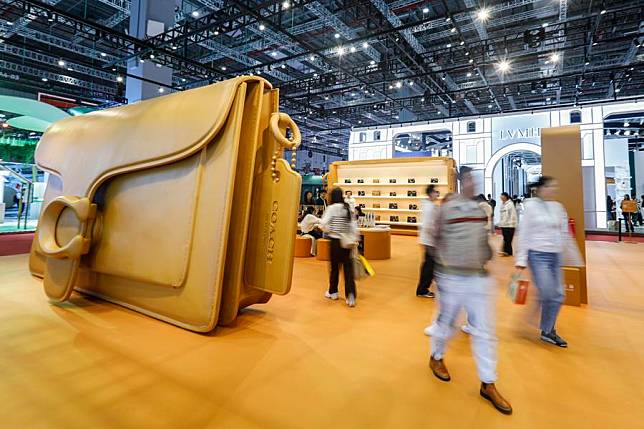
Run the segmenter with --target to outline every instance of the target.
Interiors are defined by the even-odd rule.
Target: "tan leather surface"
[[[103,228],[100,238],[95,242],[89,263],[92,271],[165,286],[180,287],[184,282],[187,270],[194,227],[195,206],[199,189],[200,155],[195,155],[185,160],[169,165],[118,176],[107,184],[104,198],[105,202],[101,207]]]
[[[277,164],[282,177],[279,183],[264,181],[270,174],[270,157],[277,148],[279,157],[283,152],[268,130],[271,114],[278,111],[278,92],[270,89],[268,82],[257,78],[240,78],[207,87],[112,110],[78,121],[65,121],[46,133],[38,149],[37,162],[51,173],[46,201],[61,195],[87,195],[98,207],[96,221],[83,232],[92,242],[89,254],[83,257],[77,271],[73,260],[44,258],[36,239],[30,260],[32,274],[45,277],[45,283],[58,299],[67,299],[72,287],[188,329],[207,332],[217,324],[233,323],[241,307],[269,301],[272,292],[285,293],[290,289],[296,221],[297,198],[301,179],[283,161]],[[286,215],[280,223],[279,231],[293,231],[280,245],[279,262],[274,268],[262,268],[255,265],[267,265],[266,255],[255,250],[266,245],[261,230],[249,228],[251,214],[266,218],[270,217],[272,203],[258,203],[253,192],[259,188],[271,199],[283,194]],[[73,216],[63,215],[56,223],[56,240],[62,244],[78,233]],[[244,281],[243,272],[250,267],[261,274],[260,290]]]
[[[54,123],[43,136],[38,145],[35,155],[36,163],[42,168],[64,178],[63,191],[64,195],[91,196],[95,187],[110,176],[163,164],[186,157],[202,148],[223,126],[239,85],[246,81],[264,81],[259,78],[240,77],[212,85],[116,108],[93,112],[86,115],[65,119]]]

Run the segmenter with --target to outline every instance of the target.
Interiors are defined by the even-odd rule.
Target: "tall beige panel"
[[[581,136],[579,126],[567,126],[562,127],[542,129],[541,134],[542,158],[542,171],[544,175],[551,176],[558,180],[560,188],[558,200],[564,205],[569,217],[575,221],[575,237],[580,251],[584,259],[586,259],[583,193],[583,181],[581,161]],[[566,304],[576,305],[587,303],[586,268],[564,268],[566,288]]]

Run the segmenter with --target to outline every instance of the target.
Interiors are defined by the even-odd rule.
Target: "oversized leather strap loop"
[[[41,250],[46,256],[58,259],[68,258],[71,259],[77,259],[89,251],[90,241],[86,236],[88,228],[88,222],[94,219],[96,215],[96,205],[91,203],[89,199],[85,197],[67,196],[60,196],[50,202],[46,207],[42,215],[39,227],[38,240]],[[79,233],[75,236],[67,243],[61,246],[56,239],[56,232],[60,216],[65,209],[69,209],[73,211],[80,223]]]
[[[289,150],[294,150],[301,144],[301,134],[297,125],[288,114],[275,112],[271,116],[270,123],[270,127],[274,137],[281,146]],[[287,139],[285,135],[281,130],[289,127],[292,132],[292,136],[291,140]]]

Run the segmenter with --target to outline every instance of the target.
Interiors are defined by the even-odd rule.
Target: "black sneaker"
[[[427,293],[423,294],[419,294],[415,295],[418,297],[427,298],[435,298],[435,294],[433,292],[429,291]]]
[[[553,331],[547,334],[546,333],[542,331],[541,334],[540,338],[542,341],[550,343],[562,348],[566,348],[568,345],[566,341],[562,338],[560,336],[559,337],[554,329]]]

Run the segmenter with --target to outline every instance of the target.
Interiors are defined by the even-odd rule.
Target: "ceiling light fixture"
[[[150,59],[154,59],[155,57],[154,53],[153,55],[152,53],[149,57]]]
[[[222,66],[221,69],[222,71],[226,71],[226,67],[224,66]]]
[[[428,11],[430,11],[428,7],[424,7],[422,10],[423,13],[426,14],[430,12]]]
[[[560,59],[560,55],[557,53],[555,52],[550,55],[550,61],[554,63],[558,62]]]
[[[469,71],[466,75],[467,77],[471,77],[472,75],[471,71],[470,73]]]
[[[498,69],[502,72],[506,72],[509,71],[510,67],[510,63],[506,60],[501,60],[498,65]]]
[[[284,1],[282,4],[282,8],[284,9],[288,9],[290,7],[290,3],[288,1]]]
[[[345,53],[345,48],[341,46],[340,45],[337,49],[337,53],[340,57],[341,56]]]
[[[140,59],[139,62],[139,63],[143,63],[146,61],[144,59]]]
[[[277,57],[278,55],[279,54],[275,51],[272,51],[270,55],[274,57]]]
[[[488,104],[487,108],[488,106],[488,109],[491,109],[493,107],[492,104]]]
[[[468,61],[470,64],[473,63],[474,60],[472,59],[471,59]]]
[[[413,80],[412,82],[411,80],[409,83],[409,86],[413,86],[414,84]]]
[[[198,18],[200,15],[199,11],[195,10],[196,11],[192,11],[191,16],[195,18]]]
[[[339,39],[341,37],[339,33],[335,33],[334,37],[337,39]]]
[[[214,35],[217,36],[221,33],[217,30],[215,30]]]
[[[489,10],[485,8],[482,8],[476,13],[477,19],[484,22],[487,21],[490,15]]]
[[[123,82],[123,77],[121,76],[117,76],[116,81],[120,83]]]
[[[282,69],[285,69],[286,67],[285,63],[284,65],[283,63],[281,66]]]
[[[264,24],[260,24],[259,26],[259,30],[262,31],[264,31],[266,28]]]
[[[455,27],[452,27],[450,31],[450,32],[455,33],[457,31]]]
[[[315,58],[312,54],[309,58],[310,61],[314,61],[315,59]]]
[[[586,60],[585,62],[585,66],[586,66],[590,65],[590,61]]]
[[[370,63],[370,65],[375,65],[375,61],[373,60],[371,60]]]
[[[620,90],[622,89],[618,88],[616,90],[615,88],[615,93],[618,93],[622,91]]]
[[[460,46],[462,46],[466,43],[463,41],[462,41],[460,42]]]
[[[106,53],[102,52],[100,54],[101,57],[105,57],[108,55]]]
[[[329,100],[329,96],[325,96],[324,98],[325,100]]]
[[[68,71],[72,71],[74,70],[70,67],[68,67],[67,69]]]
[[[630,125],[631,124],[627,121],[626,120],[623,124],[624,127],[629,127]]]
[[[159,94],[160,93],[164,93],[165,91],[165,89],[161,87],[158,89]]]
[[[356,51],[356,49],[353,45],[351,48],[350,46],[350,51],[351,53],[355,53]]]
[[[363,48],[365,49],[369,48],[369,46],[368,42],[363,42],[362,45]]]
[[[62,67],[65,66],[66,63],[64,62],[66,61],[60,60],[58,61],[58,65]]]
[[[547,22],[542,24],[542,28],[544,28],[548,27],[549,24]]]
[[[600,10],[600,15],[602,15],[606,14],[607,10],[604,8],[602,8],[601,12]]]
[[[40,79],[44,82],[47,82],[48,80],[48,79],[43,77],[43,78]]]
[[[451,48],[452,46],[452,44],[447,44],[446,46],[447,48]]]

